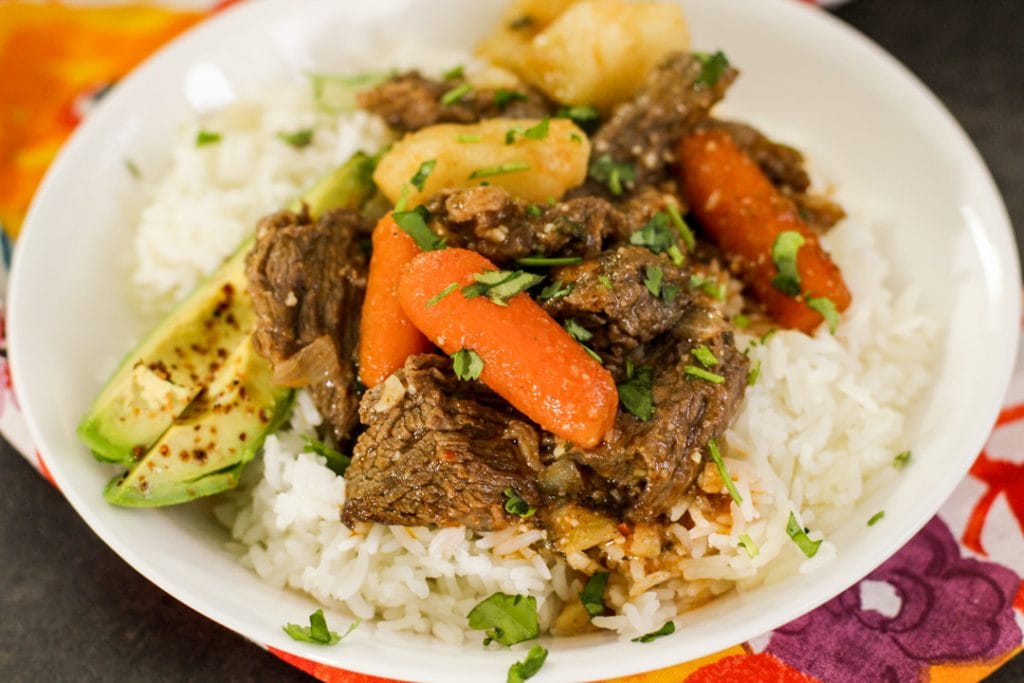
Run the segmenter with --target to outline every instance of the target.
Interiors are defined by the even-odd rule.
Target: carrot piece
[[[409,356],[430,351],[433,347],[405,314],[398,301],[397,288],[403,267],[417,255],[422,252],[413,239],[399,227],[388,212],[377,224],[372,235],[373,249],[369,267],[367,286],[360,323],[359,376],[364,385],[371,388],[402,367]]]
[[[691,134],[681,141],[678,149],[684,193],[692,210],[705,230],[727,255],[738,257],[742,277],[769,314],[783,326],[811,333],[823,320],[822,315],[807,304],[806,298],[828,297],[840,313],[850,305],[851,296],[840,271],[820,244],[817,234],[804,223],[792,202],[777,190],[754,162],[738,148],[726,132],[712,129]],[[779,272],[772,259],[772,247],[779,234],[787,231],[796,231],[806,240],[797,252],[796,267],[800,277],[801,293],[796,296],[787,295],[773,286],[772,280]]]
[[[596,446],[613,426],[618,402],[617,388],[610,373],[565,332],[563,328],[524,292],[507,299],[507,306],[498,305],[484,296],[466,299],[460,289],[474,282],[473,274],[497,269],[489,260],[472,251],[452,248],[420,254],[407,265],[399,283],[398,294],[403,309],[417,327],[448,354],[464,348],[474,351],[485,363],[479,379],[543,428],[584,447]]]

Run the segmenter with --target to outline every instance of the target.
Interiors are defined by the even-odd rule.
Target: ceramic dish
[[[119,84],[68,142],[38,192],[17,247],[10,291],[10,351],[15,383],[32,434],[63,493],[95,532],[138,571],[182,602],[256,642],[350,670],[403,679],[458,681],[500,680],[521,651],[487,651],[474,642],[458,650],[416,638],[401,647],[377,643],[361,628],[339,647],[325,648],[290,641],[280,627],[317,609],[309,597],[268,586],[236,561],[223,545],[227,537],[202,504],[154,511],[113,508],[100,495],[109,475],[76,439],[74,428],[103,381],[102,373],[140,332],[122,265],[132,225],[128,219],[132,182],[122,165],[129,156],[145,168],[160,169],[175,131],[190,110],[217,107],[264,85],[311,69],[340,70],[356,51],[373,49],[376,40],[397,41],[414,30],[418,43],[468,47],[496,22],[504,2],[380,0],[367,4],[309,0],[299,9],[289,0],[243,3],[206,22],[171,44]],[[641,647],[600,634],[545,642],[552,652],[537,680],[588,680],[649,670],[695,658],[743,641],[785,623],[833,597],[884,561],[930,518],[965,473],[992,424],[1010,374],[1019,321],[1019,268],[1005,208],[979,155],[947,111],[912,75],[874,44],[822,12],[799,3],[756,0],[683,0],[697,50],[723,48],[744,73],[727,98],[727,111],[809,152],[818,173],[836,184],[838,198],[876,223],[892,226],[882,242],[896,262],[896,279],[921,285],[927,307],[945,326],[939,368],[907,435],[916,463],[860,505],[848,524],[830,535],[840,555],[827,569],[722,598],[677,620],[677,633]],[[869,530],[862,521],[884,506],[885,519]]]

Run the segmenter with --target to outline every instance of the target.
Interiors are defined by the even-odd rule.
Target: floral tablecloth
[[[637,683],[756,681],[977,681],[1021,651],[1024,610],[1024,360],[1021,356],[993,433],[965,479],[938,513],[906,546],[859,583],[817,609],[771,633],[704,658],[661,670],[615,679]],[[155,48],[224,5],[195,0],[196,11],[154,6],[76,6],[14,2],[0,3],[0,173],[0,246],[5,274],[14,240],[35,188],[60,145],[97,99]],[[47,477],[46,464],[33,445],[21,417],[5,356],[0,355],[0,432]],[[271,648],[272,654],[322,680],[343,683],[377,683],[382,680],[317,664]],[[5,336],[0,306],[0,352]]]

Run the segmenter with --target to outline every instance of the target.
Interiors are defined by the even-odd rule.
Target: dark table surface
[[[171,598],[136,573],[97,538],[58,493],[4,442],[0,442],[0,677],[0,681],[306,681],[310,678]],[[1003,195],[1020,244],[1024,225],[1024,3],[1019,0],[855,0],[833,12],[882,45],[913,71],[937,94],[970,135],[988,164]],[[992,680],[1024,680],[1024,665],[1019,658],[995,675]]]

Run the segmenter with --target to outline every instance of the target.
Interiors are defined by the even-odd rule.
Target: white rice
[[[673,520],[688,512],[693,528],[673,523],[674,554],[654,567],[627,558],[623,538],[603,549],[606,559],[624,561],[622,576],[610,581],[606,597],[617,614],[593,619],[593,625],[630,637],[656,629],[679,612],[733,589],[744,590],[795,572],[818,571],[838,555],[828,536],[872,482],[906,446],[901,440],[910,407],[922,391],[930,371],[938,328],[919,308],[913,289],[892,290],[887,265],[870,229],[847,218],[825,240],[854,294],[835,336],[822,329],[813,337],[783,330],[750,348],[750,358],[762,367],[727,435],[729,450],[726,463],[744,502],[716,519],[683,501],[672,513]],[[251,485],[226,498],[217,513],[229,530],[242,561],[268,582],[306,592],[328,606],[374,622],[380,638],[421,633],[455,645],[467,637],[465,616],[478,601],[495,591],[536,596],[544,629],[583,586],[576,569],[595,569],[594,561],[583,553],[562,559],[532,549],[545,533],[527,526],[480,535],[460,529],[409,528],[364,524],[351,531],[339,519],[346,482],[328,469],[322,456],[302,452],[305,437],[321,422],[307,395],[301,393],[289,427],[266,440],[262,462],[250,471]],[[183,128],[167,174],[156,184],[136,236],[134,281],[143,300],[169,302],[179,298],[235,248],[262,215],[283,206],[316,178],[359,149],[373,152],[390,138],[382,123],[362,113],[327,117],[317,112],[308,87],[277,88],[272,99],[235,106]],[[813,559],[807,559],[785,533],[791,511],[823,542]],[[315,127],[313,145],[296,150],[278,139],[277,132]],[[197,147],[193,141],[200,128],[222,134],[219,144]],[[757,548],[754,558],[738,544],[745,534]],[[740,349],[754,341],[740,333]]]

